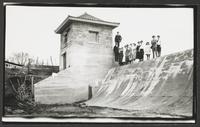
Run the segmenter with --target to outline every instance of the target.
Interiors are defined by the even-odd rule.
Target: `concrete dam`
[[[122,66],[117,66],[112,68],[108,71],[105,67],[105,70],[95,67],[84,67],[84,70],[78,67],[60,71],[56,76],[52,76],[42,81],[35,84],[35,101],[40,104],[46,104],[50,105],[55,104],[63,104],[72,103],[80,101],[84,101],[88,108],[92,108],[96,111],[95,107],[99,107],[105,108],[117,109],[121,112],[122,110],[130,112],[128,116],[147,117],[174,117],[172,118],[192,117],[193,113],[193,49],[171,54],[154,59],[148,60],[142,62],[134,63]],[[94,81],[100,77],[93,72],[101,72],[101,80]],[[93,98],[88,99],[90,94]],[[131,113],[136,113],[135,115],[131,115]],[[98,117],[98,113],[94,115]],[[92,90],[89,90],[89,85]],[[63,112],[66,107],[63,107]]]
[[[141,112],[144,116],[148,116],[148,113],[161,114],[168,114],[180,116],[192,117],[193,107],[193,49],[188,50],[164,56],[154,59],[137,63],[134,63],[122,66],[117,67],[110,69],[108,73],[103,80],[97,83],[96,89],[94,93],[92,98],[86,102],[86,105],[91,106],[109,107],[114,108],[123,109],[133,111]],[[149,117],[153,117],[150,114]]]

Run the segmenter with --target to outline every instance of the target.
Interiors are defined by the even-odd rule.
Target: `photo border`
[[[199,89],[197,85],[199,82],[199,80],[197,76],[199,71],[199,67],[197,66],[199,61],[199,43],[197,43],[199,37],[199,30],[200,24],[196,21],[199,21],[200,16],[199,15],[200,6],[196,4],[161,4],[157,3],[151,4],[147,4],[146,2],[141,4],[133,3],[122,3],[118,4],[110,3],[89,3],[91,4],[85,3],[71,3],[73,4],[59,2],[53,3],[49,2],[45,3],[46,2],[36,3],[30,3],[30,1],[26,2],[18,2],[10,3],[10,1],[7,3],[3,3],[3,16],[3,20],[1,19],[1,28],[3,28],[3,32],[2,29],[1,30],[1,44],[0,42],[1,51],[0,55],[1,61],[0,66],[1,64],[0,72],[4,72],[0,74],[1,92],[2,96],[1,101],[1,116],[3,116],[4,115],[3,108],[4,107],[2,103],[4,101],[3,97],[4,93],[4,89],[3,85],[4,75],[5,70],[4,69],[5,47],[5,26],[6,22],[5,20],[6,6],[16,6],[14,5],[21,6],[39,6],[60,7],[115,7],[126,8],[128,7],[141,8],[145,7],[146,8],[193,8],[194,12],[194,40],[194,68],[193,75],[194,73],[193,86],[193,95],[194,93],[193,100],[193,116],[196,122],[196,124],[192,124],[190,125],[195,126],[200,123],[199,122],[199,118],[198,117],[199,113],[197,107],[199,107],[198,103],[199,99],[199,92],[198,94]],[[34,123],[32,122],[28,123],[19,122],[15,122],[10,124],[26,124],[24,125],[31,124],[29,125],[42,124],[42,125],[45,123]],[[151,126],[154,124],[157,126],[161,124],[162,125],[168,125],[172,124],[171,127],[174,123],[152,123],[150,121]],[[182,124],[187,126],[191,124],[186,123],[175,123],[178,125],[182,125]],[[153,120],[150,118],[139,118],[139,120]],[[166,120],[174,120],[174,118],[164,118]],[[176,120],[192,120],[190,119],[182,119],[176,118]],[[7,123],[1,122],[2,125],[6,125],[11,123]],[[140,126],[141,122],[136,124]],[[134,118],[126,118],[129,119],[136,119]],[[163,117],[162,119],[155,119],[158,120],[163,120]],[[52,123],[55,124],[62,124],[60,123]],[[116,118],[120,119],[120,116]],[[76,122],[77,125],[80,122]],[[132,123],[131,121],[131,124],[135,124],[134,122]],[[81,123],[80,127],[83,124]],[[88,123],[83,123],[86,124],[90,124]],[[85,118],[87,117],[82,117]],[[107,117],[102,117],[105,118]],[[72,124],[71,122],[70,125]]]

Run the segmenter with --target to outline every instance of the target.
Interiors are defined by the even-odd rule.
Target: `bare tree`
[[[44,61],[43,59],[41,65],[44,65]]]
[[[38,65],[39,65],[39,58],[37,57],[35,64]]]
[[[50,56],[51,65],[53,66],[54,64],[53,63],[52,56]]]
[[[47,58],[46,63],[46,65],[49,65],[48,60]]]
[[[26,65],[28,64],[29,54],[28,53],[20,52],[18,53],[14,53],[13,56],[9,57],[9,61],[17,63],[17,64]]]

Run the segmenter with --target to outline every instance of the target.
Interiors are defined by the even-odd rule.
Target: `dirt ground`
[[[28,113],[22,110],[13,110],[11,114],[11,112],[8,112],[4,115],[8,116],[23,117],[52,117],[56,118],[71,117],[76,117],[74,118],[80,117],[84,118],[91,117],[126,117],[131,118],[129,117],[138,118],[187,118],[187,116],[183,116],[175,114],[165,114],[148,111],[143,111],[131,110],[133,111],[119,109],[104,107],[86,106],[82,106],[78,104],[67,104],[63,105],[36,105],[34,108],[30,114],[30,112]]]

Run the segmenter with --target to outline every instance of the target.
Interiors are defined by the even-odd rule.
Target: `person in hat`
[[[151,46],[149,42],[146,42],[145,49],[145,53],[147,57],[147,60],[151,59],[150,58],[151,50]]]
[[[117,34],[115,37],[115,42],[117,46],[118,44],[118,47],[120,47],[120,43],[122,40],[122,38],[120,34],[119,33],[118,31]]]
[[[154,35],[152,36],[151,47],[153,55],[153,58],[157,57],[157,41]]]
[[[158,38],[157,43],[157,47],[158,57],[162,56],[161,55],[161,42],[160,37],[161,36],[157,35],[157,40]]]
[[[115,62],[118,62],[119,50],[119,48],[117,44],[116,43],[113,49],[115,57]]]

